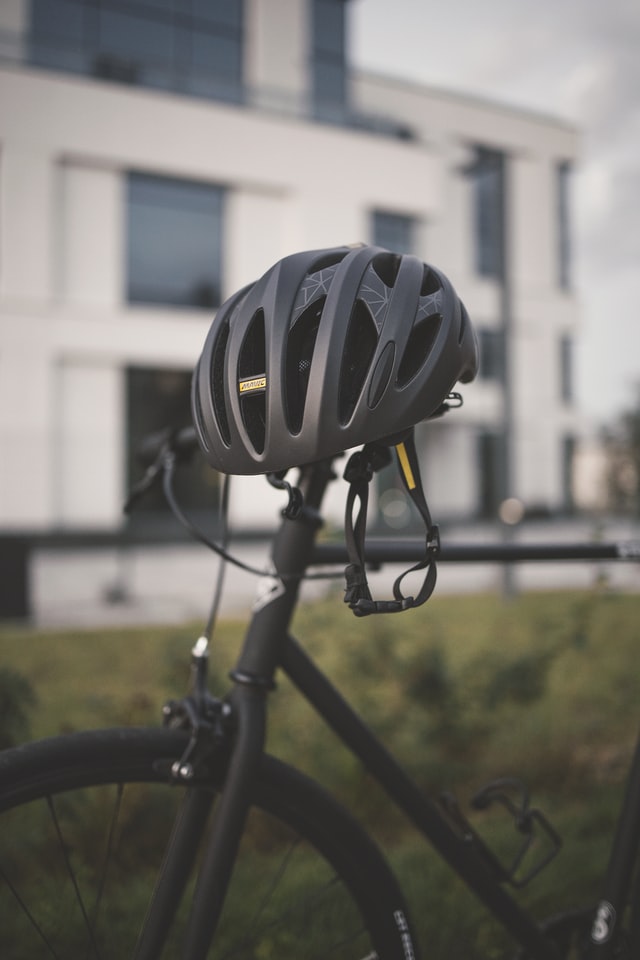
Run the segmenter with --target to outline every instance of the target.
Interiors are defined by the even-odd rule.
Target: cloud
[[[640,4],[635,0],[501,0],[450,0],[444,5],[425,0],[394,0],[392,17],[387,0],[361,0],[353,3],[355,60],[367,68],[467,92],[560,116],[577,124],[583,132],[583,148],[575,185],[576,270],[581,286],[585,334],[581,348],[580,401],[586,413],[609,419],[634,400],[633,385],[640,380],[640,286]]]

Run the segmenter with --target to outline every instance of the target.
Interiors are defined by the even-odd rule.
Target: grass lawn
[[[455,791],[466,813],[471,793],[495,777],[518,775],[531,786],[534,805],[540,805],[566,841],[562,854],[525,890],[524,899],[534,901],[544,914],[595,897],[625,773],[635,743],[640,682],[633,666],[640,653],[640,598],[597,589],[586,593],[525,594],[508,603],[489,595],[433,598],[427,606],[402,616],[356,619],[334,598],[299,609],[294,632],[427,792]],[[4,743],[89,727],[159,722],[161,703],[187,689],[190,649],[198,634],[198,624],[179,627],[67,632],[0,629],[0,732]],[[273,699],[269,749],[319,777],[350,806],[358,808],[404,878],[423,939],[438,957],[457,956],[457,936],[475,944],[478,957],[500,956],[501,944],[486,933],[487,923],[458,884],[409,833],[351,757],[322,728],[283,678]],[[221,692],[242,636],[242,625],[229,621],[218,624],[212,658],[214,692]],[[474,826],[500,850],[518,839],[505,812],[474,815]]]

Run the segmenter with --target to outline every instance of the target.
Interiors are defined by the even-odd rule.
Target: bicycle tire
[[[160,835],[170,832],[174,816],[168,809],[184,792],[167,781],[170,763],[182,755],[188,735],[177,730],[115,729],[78,733],[25,745],[0,753],[0,953],[15,960],[90,958],[131,958],[165,844]],[[313,781],[279,761],[265,755],[254,791],[253,804],[211,958],[354,957],[385,960],[413,960],[418,954],[407,923],[407,910],[397,883],[378,850],[354,818]],[[224,777],[225,760],[216,758],[196,788],[217,791]],[[182,907],[162,956],[177,956]]]

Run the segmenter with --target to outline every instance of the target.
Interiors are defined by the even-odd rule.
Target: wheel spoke
[[[90,927],[93,932],[97,931],[98,920],[106,883],[108,869],[114,849],[116,829],[119,821],[124,791],[124,784],[118,784],[116,790],[116,797],[109,825],[106,847],[93,909]],[[90,951],[91,941],[87,945],[86,959],[90,958]]]
[[[67,872],[75,893],[77,903],[81,912],[88,936],[87,955],[90,947],[92,947],[96,960],[101,960],[101,954],[95,937],[95,933],[81,894],[77,878],[70,859],[69,848],[64,839],[52,796],[47,796],[47,803],[52,821],[58,838],[60,848]]]
[[[35,918],[32,912],[22,898],[15,886],[0,864],[0,875],[16,901],[25,917],[42,942],[46,947],[51,957],[55,960],[61,960],[51,943],[44,933],[41,927]]]
[[[230,949],[223,954],[220,960],[232,960],[243,955],[264,938],[268,938],[280,928],[285,928],[293,919],[298,927],[304,927],[304,918],[314,914],[333,889],[343,883],[337,875],[332,876],[312,893],[308,894],[305,898],[290,902],[286,909],[282,909],[277,917],[260,922],[260,918],[266,911],[285,875],[294,853],[300,843],[300,838],[296,838],[291,844],[280,861],[272,880],[264,894],[245,935]],[[319,960],[343,948],[367,931],[361,926],[352,932],[331,944],[323,946],[322,954],[309,955],[309,960]],[[369,960],[370,954],[364,960]]]

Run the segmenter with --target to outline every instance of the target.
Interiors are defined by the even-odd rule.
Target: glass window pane
[[[183,4],[183,0],[127,0],[127,6],[147,16],[151,15],[154,16],[156,11],[172,14],[175,10],[179,12]],[[104,7],[111,5],[109,0],[103,0],[102,5]],[[115,0],[115,6],[123,4],[118,4],[118,0]]]
[[[174,43],[173,29],[170,23],[155,20],[151,18],[103,9],[100,13],[99,22],[99,49],[103,52],[129,58],[140,64],[173,62]]]
[[[346,73],[343,65],[339,63],[320,61],[316,59],[314,66],[314,96],[317,111],[322,111],[323,106],[332,106],[338,120],[343,118],[346,95]]]
[[[86,72],[88,62],[85,52],[85,11],[79,0],[33,0],[31,11],[30,62],[39,66],[73,72]]]
[[[132,367],[126,370],[127,400],[127,438],[128,488],[141,478],[144,469],[138,461],[137,452],[143,439],[148,435],[167,429],[177,430],[191,424],[190,393],[191,371]],[[206,509],[211,512],[218,475],[197,456],[187,467],[183,467],[175,473],[175,492],[179,501],[194,509]],[[162,527],[172,518],[161,489],[155,486],[137,504],[130,518],[130,525],[136,528]],[[181,531],[175,520],[176,533]]]
[[[69,43],[80,45],[83,41],[84,9],[80,0],[32,0],[32,31],[34,35],[40,38],[62,39]]]
[[[571,286],[571,255],[570,232],[570,195],[571,163],[563,162],[558,165],[556,173],[557,191],[557,210],[556,214],[557,232],[558,280],[560,287],[566,290]]]
[[[234,102],[242,102],[243,44],[243,0],[194,0],[191,4],[178,0],[82,0],[33,0],[30,42],[32,63],[51,68],[93,75],[105,80],[137,84]]]
[[[130,195],[135,202],[156,207],[168,207],[180,210],[204,211],[216,216],[220,215],[222,191],[220,187],[174,178],[135,173],[130,175]]]
[[[412,217],[381,211],[374,211],[372,229],[374,244],[398,253],[413,253],[415,248],[415,221]]]
[[[573,342],[571,337],[563,336],[560,340],[560,395],[562,400],[566,403],[571,403],[574,399],[573,376]]]
[[[566,436],[562,441],[562,449],[561,453],[562,471],[563,506],[566,512],[570,513],[574,511],[575,507],[574,484],[574,464],[576,448],[576,441],[574,437],[570,436]]]
[[[221,25],[240,30],[243,22],[243,0],[192,0],[192,14],[195,19],[204,20]]]
[[[479,512],[481,516],[495,518],[500,504],[504,498],[506,459],[506,444],[503,434],[495,434],[487,432],[479,435],[478,440],[479,490]]]
[[[342,122],[346,119],[345,112],[348,97],[347,70],[345,47],[345,12],[342,0],[313,0],[312,9],[310,46],[312,51],[312,79],[315,114],[318,118],[335,122]]]
[[[501,152],[479,147],[476,152],[476,159],[470,171],[473,187],[475,246],[475,255],[476,269],[480,275],[501,278],[503,270],[503,225],[504,183],[504,156]]]
[[[191,37],[191,45],[190,66],[188,71],[187,90],[193,94],[235,102],[242,100],[242,47],[238,38],[200,30]]]
[[[333,55],[339,59],[343,59],[345,54],[345,10],[343,0],[316,0],[313,4],[313,47],[315,51]]]
[[[131,174],[129,181],[128,216],[128,301],[210,308],[220,304],[220,286],[222,253],[221,240],[223,191],[217,187]]]
[[[482,329],[479,332],[480,358],[479,375],[481,379],[503,381],[505,372],[505,343],[503,331]]]
[[[226,78],[230,81],[240,82],[241,69],[241,47],[235,39],[206,32],[200,32],[192,37],[192,62],[196,71]]]

